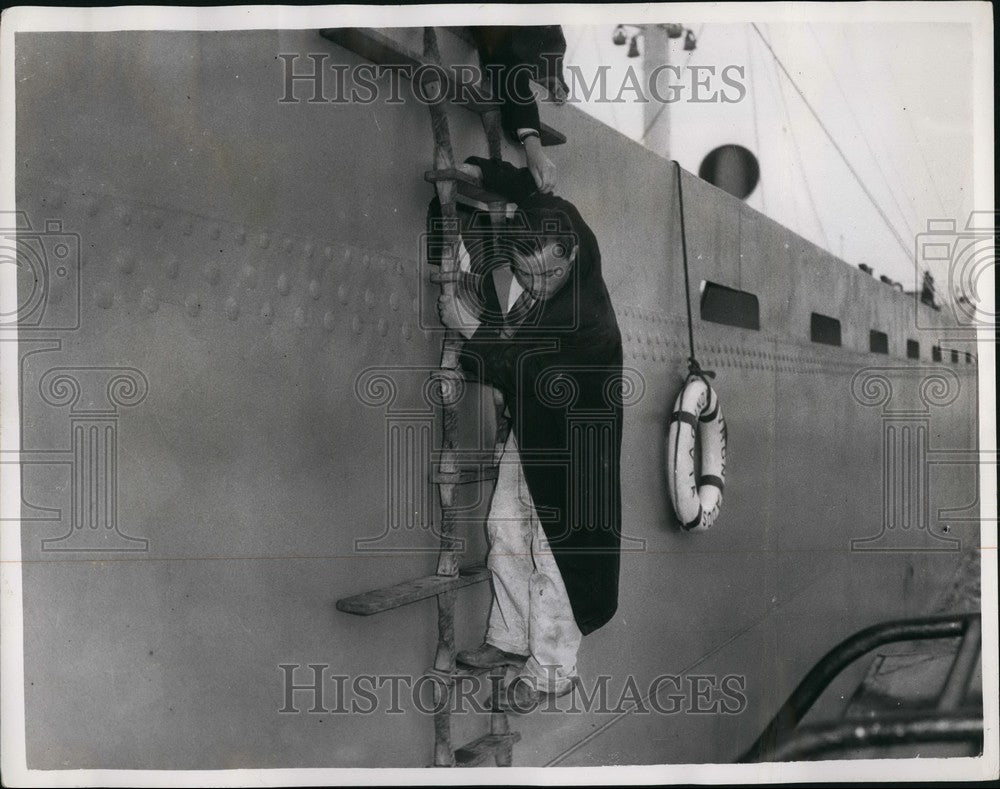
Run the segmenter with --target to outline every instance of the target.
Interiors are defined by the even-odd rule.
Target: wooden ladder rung
[[[453,677],[485,677],[490,675],[496,669],[491,667],[484,668],[460,665],[456,665],[454,672],[450,675]]]
[[[326,28],[319,31],[321,36],[377,64],[406,67],[414,70],[419,67],[427,64],[423,57],[401,45],[379,30],[372,28]],[[446,92],[451,101],[461,98],[460,105],[480,114],[497,109],[496,103],[476,101],[474,95],[484,93],[474,86],[461,97],[457,97],[457,87],[445,71],[447,81]],[[566,136],[544,123],[540,123],[540,139],[543,146],[558,145],[566,142]]]
[[[481,678],[488,677],[493,671],[497,670],[496,667],[483,668],[467,666],[456,664],[456,666],[451,672],[444,672],[437,669],[432,666],[424,672],[428,675],[434,675],[443,679],[449,679],[475,677]],[[506,666],[501,668],[507,668]]]
[[[495,465],[485,467],[475,466],[462,468],[454,472],[445,472],[435,468],[431,475],[431,482],[438,484],[455,484],[460,485],[488,481],[493,481],[497,479],[498,469]]]
[[[519,732],[510,732],[505,734],[486,734],[471,742],[456,749],[454,753],[456,767],[474,767],[479,766],[486,761],[498,751],[511,746],[515,743],[519,742],[521,738]]]
[[[390,610],[454,590],[482,582],[490,576],[485,565],[474,565],[461,568],[457,577],[432,575],[381,588],[336,601],[336,609],[342,612],[366,616]]]
[[[459,194],[469,199],[489,205],[495,203],[507,204],[509,200],[500,194],[491,192],[485,189],[470,175],[458,169],[450,168],[438,170],[429,170],[425,172],[424,177],[425,181],[432,183],[449,180],[456,181]]]
[[[425,59],[415,52],[402,45],[378,29],[361,27],[320,28],[321,36],[379,65],[404,66],[414,69],[425,64]]]

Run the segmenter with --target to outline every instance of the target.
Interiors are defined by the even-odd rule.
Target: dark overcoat
[[[508,406],[527,484],[564,582],[579,630],[586,634],[606,624],[617,610],[620,560],[621,511],[620,468],[622,421],[622,348],[619,327],[601,271],[601,259],[596,237],[572,204],[558,197],[539,193],[529,172],[506,163],[473,157],[467,160],[482,168],[485,189],[501,193],[517,204],[525,223],[513,226],[509,243],[524,246],[539,229],[538,217],[544,212],[548,223],[554,214],[562,218],[561,225],[575,235],[578,247],[576,262],[564,286],[549,300],[535,303],[509,336],[495,319],[484,322],[464,346],[459,360],[466,373],[502,390]]]

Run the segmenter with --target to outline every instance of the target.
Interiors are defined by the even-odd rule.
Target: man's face
[[[512,264],[512,269],[515,277],[524,289],[536,299],[543,301],[555,295],[568,279],[576,258],[577,249],[568,250],[556,240],[547,240],[541,248],[530,254],[516,254]]]

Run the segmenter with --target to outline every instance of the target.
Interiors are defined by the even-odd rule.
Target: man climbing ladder
[[[440,519],[437,525],[440,547],[436,572],[430,576],[383,587],[336,601],[338,610],[357,615],[367,616],[432,598],[437,602],[437,640],[434,662],[428,673],[435,678],[434,766],[479,767],[492,757],[500,767],[512,764],[512,749],[520,735],[509,730],[506,712],[498,702],[506,698],[503,665],[488,666],[496,693],[488,733],[462,746],[452,747],[451,706],[459,676],[469,673],[456,667],[454,614],[456,591],[488,579],[488,569],[477,565],[458,567],[456,526],[459,510],[455,497],[456,485],[483,483],[498,478],[497,469],[461,463],[457,443],[458,410],[463,377],[468,377],[468,363],[463,361],[462,335],[453,330],[445,334],[439,371],[435,373],[442,409],[443,432],[439,464],[431,474],[440,494]],[[547,158],[535,156],[525,147],[531,170],[519,171],[508,195],[482,189],[482,169],[456,169],[446,111],[441,100],[429,102],[434,144],[434,168],[424,178],[435,185],[440,244],[439,271],[430,278],[441,285],[444,302],[457,303],[456,294],[466,276],[460,268],[460,229],[455,200],[460,192],[488,205],[490,219],[501,232],[507,202],[523,192],[552,191],[554,170]],[[562,221],[567,230],[560,238],[560,249],[569,261],[549,278],[542,271],[535,283],[531,261],[526,261],[514,275],[530,283],[515,309],[510,310],[502,337],[507,341],[519,330],[521,341],[528,335],[514,327],[515,316],[522,314],[521,305],[554,297],[562,282],[581,283],[599,299],[597,313],[611,317],[607,327],[613,329],[610,375],[605,374],[599,389],[615,382],[621,371],[621,350],[617,327],[600,275],[596,240],[580,219],[578,232],[565,213],[544,218],[544,226]],[[613,558],[613,572],[596,573],[604,578],[605,613],[581,614],[577,607],[581,579],[591,574],[585,562],[576,562],[577,575],[565,584],[574,623],[581,634],[595,628],[613,613],[617,597],[618,456],[620,444],[620,408],[605,408],[602,417],[612,427],[603,434],[608,450],[591,455],[614,474],[600,472],[599,476],[613,483],[613,489],[600,484],[580,489],[604,491],[607,502],[600,519],[589,518],[590,529],[597,523],[609,526],[599,530],[608,535],[589,547]],[[402,60],[440,66],[440,56],[435,28],[425,28],[423,56],[399,51],[375,31],[327,29],[322,34],[378,62]],[[508,462],[514,457],[515,443],[507,444],[509,431],[502,386],[493,385],[496,420],[496,459],[505,452]],[[490,154],[499,167],[501,151],[501,110],[489,105],[480,110]],[[530,127],[533,117],[526,128],[516,121],[516,130],[543,144],[559,144],[566,139],[542,123],[540,133]],[[549,333],[576,313],[564,301],[558,311],[546,313],[557,320],[548,327]],[[589,263],[578,268],[596,275],[596,285],[571,271],[578,254]],[[450,84],[440,77],[429,86],[438,99],[449,95]],[[504,481],[495,501],[504,501],[511,486],[509,472],[504,472]],[[581,512],[598,512],[584,501],[576,507]],[[526,479],[534,497],[545,495],[535,491],[537,480]],[[587,240],[577,250],[576,232]],[[540,446],[557,446],[543,435]],[[565,561],[552,554],[564,574]],[[575,503],[579,497],[570,494],[565,501]],[[537,309],[528,311],[540,318],[543,312]],[[520,463],[510,467],[520,474]],[[546,532],[547,539],[554,542],[554,534]],[[566,521],[579,522],[571,513]],[[580,369],[567,371],[580,376]],[[432,73],[444,74],[440,67]]]
[[[571,203],[540,191],[529,170],[472,156],[462,168],[467,175],[517,204],[523,223],[505,248],[514,276],[503,322],[479,321],[454,293],[442,293],[438,306],[443,323],[467,338],[458,359],[464,372],[502,391],[513,423],[491,503],[488,525],[493,602],[484,644],[458,654],[459,663],[482,669],[515,664],[521,671],[508,687],[507,706],[512,712],[526,712],[545,697],[568,694],[577,678],[576,657],[582,637],[607,623],[617,609],[620,552],[621,340],[616,318],[601,272],[599,248],[595,236]]]

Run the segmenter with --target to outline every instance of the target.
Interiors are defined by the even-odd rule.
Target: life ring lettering
[[[675,511],[685,531],[707,531],[719,516],[725,484],[727,437],[726,424],[717,394],[703,377],[690,376],[675,400],[669,424],[666,449],[668,491]],[[696,452],[700,448],[699,468],[695,468]]]

